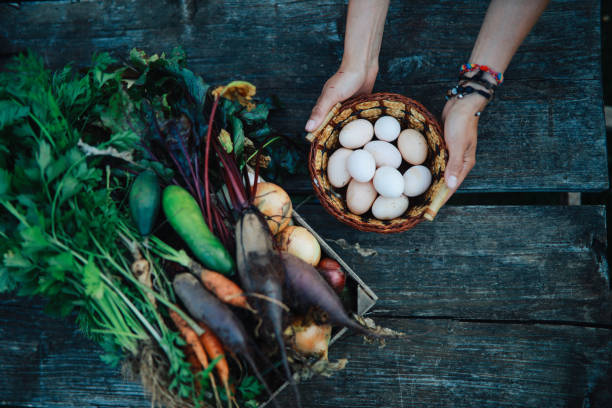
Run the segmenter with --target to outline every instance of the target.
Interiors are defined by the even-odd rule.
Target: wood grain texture
[[[144,395],[143,389],[138,383],[126,381],[120,377],[119,370],[106,365],[100,360],[101,348],[81,334],[72,321],[51,318],[43,313],[39,299],[29,300],[21,298],[10,299],[4,294],[0,299],[0,406],[39,407],[75,407],[83,408],[146,407],[150,405]]]
[[[346,336],[332,347],[330,358],[349,358],[347,369],[330,379],[317,378],[300,385],[305,408],[358,407],[512,407],[516,406],[577,407],[608,407],[612,402],[610,391],[612,338],[610,330],[585,327],[462,322],[454,320],[418,320],[379,318],[376,323],[402,331],[410,335],[408,339],[388,341],[385,348],[364,344],[359,336]],[[15,301],[4,298],[0,303],[0,406],[53,408],[66,407],[120,407],[147,408],[149,404],[137,383],[127,382],[120,377],[119,372],[100,363],[98,355],[102,350],[78,333],[72,323],[52,319],[42,314],[37,302]],[[281,406],[292,406],[292,393],[284,391],[279,398]]]
[[[489,323],[470,323],[448,320],[426,321],[399,320],[380,318],[377,323],[403,331],[409,335],[409,339],[388,341],[386,347],[381,349],[366,344],[357,336],[343,338],[331,351],[330,358],[347,358],[349,362],[345,371],[338,373],[332,381],[320,377],[300,386],[306,408],[352,407],[368,408],[393,407],[607,407],[612,403],[610,392],[612,338],[609,330],[567,326],[493,324]],[[281,397],[280,406],[290,406],[291,393],[285,392]]]
[[[448,206],[442,208],[434,222],[423,222],[413,229],[400,234],[384,235],[356,231],[335,220],[316,203],[300,206],[300,213],[354,269],[379,297],[373,314],[393,316],[440,316],[477,319],[569,321],[612,324],[609,272],[606,256],[606,237],[605,210],[603,206],[506,206],[502,207]]]
[[[131,47],[140,47],[151,52],[166,51],[179,44],[188,52],[190,67],[215,84],[238,78],[254,81],[262,95],[277,94],[286,106],[271,121],[279,131],[302,137],[304,124],[325,80],[334,72],[341,58],[345,23],[345,2],[337,0],[297,1],[282,0],[252,1],[225,0],[220,1],[170,0],[156,2],[117,0],[100,2],[78,2],[58,1],[22,3],[19,9],[0,4],[0,59],[29,48],[40,52],[51,66],[57,67],[72,59],[78,64],[87,64],[93,51],[108,51],[123,58]],[[600,63],[600,38],[599,5],[597,1],[560,0],[552,2],[518,52],[506,73],[507,81],[481,119],[477,166],[462,187],[463,191],[591,191],[606,189],[608,184]],[[455,82],[458,66],[468,58],[488,3],[483,0],[465,2],[417,0],[391,3],[381,52],[379,80],[374,90],[397,92],[417,99],[438,116],[444,104],[443,92]],[[303,178],[301,186],[310,189]]]

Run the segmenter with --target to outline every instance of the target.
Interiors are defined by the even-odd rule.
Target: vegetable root
[[[200,342],[200,339],[193,329],[191,329],[185,320],[180,317],[178,313],[170,309],[169,314],[187,344],[190,345],[198,361],[204,369],[208,368],[209,362],[203,346]],[[220,400],[217,389],[216,383],[212,373],[209,373],[209,377],[215,396],[218,405],[220,404]]]
[[[173,286],[176,294],[181,300],[189,312],[195,319],[203,322],[214,331],[224,345],[233,351],[243,356],[247,361],[258,379],[271,396],[272,392],[258,370],[250,350],[250,340],[241,322],[226,305],[205,289],[199,281],[192,275],[185,272],[174,277]],[[274,400],[274,406],[279,406]]]
[[[299,302],[302,306],[316,306],[324,311],[332,322],[342,326],[347,327],[364,334],[368,336],[379,337],[381,334],[373,332],[349,317],[336,293],[313,266],[296,257],[288,253],[282,253],[281,258],[285,268],[286,278],[286,284],[294,296],[295,300]]]
[[[250,207],[242,213],[236,227],[236,264],[241,281],[245,289],[250,293],[260,293],[274,301],[258,301],[254,303],[261,316],[265,317],[264,328],[269,337],[275,338],[278,344],[286,376],[292,387],[296,398],[296,406],[301,407],[300,395],[288,365],[283,335],[283,290],[285,278],[285,273],[280,257],[274,247],[274,243],[268,226],[263,217],[256,208]]]
[[[223,346],[220,340],[212,331],[209,327],[202,323],[200,323],[200,327],[204,329],[204,333],[200,336],[200,342],[204,347],[209,357],[213,360],[219,356],[222,356],[220,360],[216,363],[215,368],[222,383],[225,389],[228,400],[228,408],[232,408],[232,401],[235,399],[230,390],[229,383],[229,366],[223,351]]]

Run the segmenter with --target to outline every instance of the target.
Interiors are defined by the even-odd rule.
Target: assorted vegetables
[[[239,80],[213,89],[185,67],[183,53],[149,57],[135,50],[124,65],[103,54],[96,56],[91,69],[79,73],[69,66],[56,73],[48,72],[36,56],[19,56],[7,73],[0,74],[0,251],[4,259],[0,268],[0,290],[46,297],[48,309],[65,316],[74,311],[82,331],[102,345],[106,362],[117,364],[122,360],[134,370],[156,398],[154,402],[170,407],[201,406],[254,407],[285,379],[292,384],[296,407],[301,405],[294,376],[321,372],[321,361],[327,362],[332,325],[347,327],[367,335],[379,335],[349,316],[339,296],[347,291],[346,275],[335,261],[322,257],[319,243],[305,227],[291,226],[292,204],[288,194],[276,184],[260,181],[259,171],[279,175],[275,157],[282,153],[290,167],[297,168],[295,151],[283,144],[271,147],[283,137],[273,136],[265,120],[272,105],[254,99],[255,86]],[[344,367],[345,361],[327,367]]]

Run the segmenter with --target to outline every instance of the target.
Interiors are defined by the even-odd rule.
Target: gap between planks
[[[612,324],[592,323],[575,321],[553,320],[541,320],[529,319],[525,320],[515,319],[486,319],[464,318],[449,316],[409,316],[377,314],[375,309],[364,317],[372,318],[375,321],[379,319],[416,320],[420,321],[435,320],[433,321],[446,320],[464,323],[485,324],[529,325],[565,326],[604,329],[612,330]]]

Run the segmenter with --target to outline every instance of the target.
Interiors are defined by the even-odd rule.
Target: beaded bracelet
[[[470,72],[476,70],[487,72],[492,75],[498,85],[502,83],[504,79],[503,74],[495,71],[485,65],[473,64],[468,63],[461,65],[461,74],[465,74],[466,72]]]

